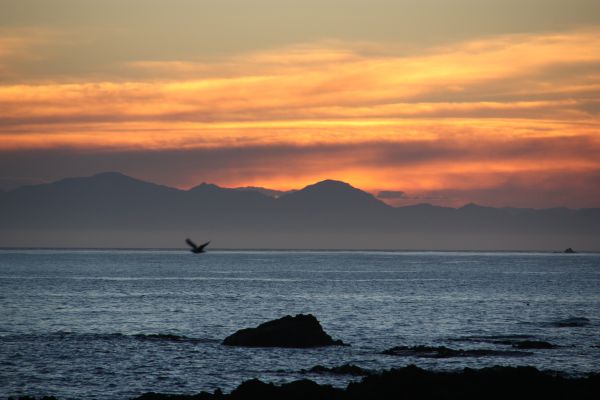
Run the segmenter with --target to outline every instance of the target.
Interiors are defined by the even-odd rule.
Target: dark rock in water
[[[180,336],[171,334],[135,334],[134,338],[141,341],[156,341],[175,342],[179,342],[195,344],[201,343],[214,342],[214,340],[208,339],[202,339],[192,338],[184,336]]]
[[[564,252],[564,253],[571,254],[577,253],[573,250],[573,249],[569,247],[570,248],[565,249]]]
[[[357,382],[350,382],[346,389],[339,389],[326,385],[321,385],[309,380],[302,380],[280,385],[269,384],[256,379],[244,382],[229,394],[223,394],[219,391],[212,394],[204,392],[197,395],[162,395],[153,393],[140,396],[135,400],[253,400],[308,399],[313,400],[406,399],[426,400],[431,399],[450,399],[473,400],[489,399],[496,400],[521,400],[542,399],[547,400],[570,399],[596,399],[600,389],[600,374],[592,374],[586,377],[566,378],[554,373],[540,371],[532,367],[493,367],[474,370],[466,367],[463,371],[451,372],[436,372],[423,370],[413,365],[403,368],[390,370],[368,376]]]
[[[264,323],[255,328],[248,328],[240,330],[229,336],[222,343],[223,345],[234,346],[257,347],[278,347],[301,348],[340,345],[345,345],[341,340],[333,340],[322,328],[318,320],[311,314],[299,314],[294,317],[288,315],[282,318]]]
[[[246,381],[232,391],[228,398],[233,399],[269,399],[277,400],[281,399],[300,400],[312,399],[316,400],[335,399],[341,399],[343,394],[343,389],[338,389],[328,385],[320,385],[310,380],[300,380],[284,384],[279,386],[269,383],[265,383],[257,379]]]
[[[569,318],[553,322],[553,323],[550,324],[556,327],[580,327],[588,325],[590,322],[590,320],[584,317],[572,317],[574,318]]]
[[[550,349],[557,348],[558,346],[545,341],[533,340],[534,336],[528,335],[494,335],[492,336],[471,336],[454,339],[450,339],[453,341],[476,342],[482,342],[500,345],[508,345],[518,349]]]
[[[41,397],[38,399],[34,397],[26,396],[22,396],[15,399],[18,400],[59,400],[55,397],[53,396],[45,396]],[[9,400],[13,400],[12,396],[7,399]]]
[[[529,352],[480,349],[451,349],[444,346],[433,347],[431,346],[399,346],[383,351],[382,354],[405,357],[440,358],[465,357],[478,357],[501,356],[509,357],[518,356],[528,356],[534,354]]]
[[[514,334],[508,334],[506,335],[497,335],[475,336],[467,336],[449,339],[450,341],[457,342],[479,342],[499,344],[511,344],[517,341],[524,340],[530,340],[536,337],[532,335]]]
[[[591,399],[597,396],[596,390],[600,389],[600,375],[593,375],[587,378],[569,379],[540,371],[532,367],[494,367],[475,370],[466,368],[461,372],[436,372],[426,371],[413,366],[400,369],[395,369],[363,378],[360,382],[350,383],[347,388],[346,393],[348,399],[463,399],[512,399]]]
[[[156,340],[161,341],[159,340],[170,341],[182,341],[188,338],[181,336],[170,334],[138,334],[134,335],[134,337],[139,340]]]
[[[230,396],[224,396],[221,390],[217,389],[213,394],[206,392],[201,392],[197,394],[193,395],[177,394],[164,394],[152,392],[145,393],[134,400],[218,400],[227,398]]]
[[[317,365],[313,367],[308,370],[301,370],[301,372],[306,373],[333,374],[337,375],[341,375],[364,376],[369,375],[373,372],[352,364],[343,364],[345,365],[329,368],[321,365]]]
[[[513,348],[522,349],[553,349],[558,347],[558,346],[545,341],[525,340],[523,341],[519,341],[510,343]]]

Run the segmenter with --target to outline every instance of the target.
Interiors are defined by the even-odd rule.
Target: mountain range
[[[143,181],[115,172],[108,172],[88,177],[68,178],[53,183],[21,187],[8,192],[0,192],[0,247],[153,247],[164,248],[183,247],[184,237],[193,237],[199,241],[212,240],[212,245],[219,248],[324,249],[469,250],[562,250],[568,247],[591,251],[600,250],[600,208],[574,210],[565,208],[541,209],[485,207],[471,204],[458,208],[441,207],[425,204],[393,208],[370,194],[341,181],[327,180],[310,185],[300,190],[285,192],[253,187],[223,188],[213,184],[203,183],[186,191]]]

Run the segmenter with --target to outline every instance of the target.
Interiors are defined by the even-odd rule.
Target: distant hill
[[[190,236],[203,240],[212,239],[213,246],[225,248],[309,248],[354,249],[503,250],[563,250],[569,246],[577,250],[600,250],[600,209],[556,209],[494,208],[470,204],[457,209],[425,204],[401,207],[389,206],[368,193],[341,181],[325,180],[296,191],[280,192],[262,188],[223,188],[213,184],[203,183],[187,191],[141,181],[114,171],[88,177],[70,178],[47,184],[27,186],[0,194],[0,246],[119,247],[183,247],[183,238]]]

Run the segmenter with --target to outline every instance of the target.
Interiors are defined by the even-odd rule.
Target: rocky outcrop
[[[564,328],[575,327],[582,327],[590,324],[590,320],[588,318],[582,317],[572,317],[566,319],[555,321],[551,323],[552,326]]]
[[[531,367],[495,367],[479,369],[469,369],[453,372],[439,372],[427,371],[415,366],[409,366],[404,368],[394,369],[365,377],[361,381],[349,383],[346,389],[334,388],[328,385],[321,385],[309,380],[301,380],[280,385],[275,385],[255,379],[243,383],[228,395],[218,391],[213,394],[203,392],[196,395],[174,395],[150,393],[140,396],[135,400],[220,400],[224,399],[239,400],[295,399],[338,400],[379,399],[413,399],[417,400],[440,399],[460,399],[464,400],[497,399],[525,400],[538,399],[552,400],[565,399],[596,399],[600,389],[600,374],[593,374],[587,377],[566,378],[551,372],[543,372]]]
[[[326,367],[321,365],[317,365],[313,367],[308,370],[301,370],[301,372],[306,373],[326,374],[339,375],[364,376],[370,375],[372,372],[368,370],[352,364],[344,364],[344,365],[333,367]]]
[[[338,345],[345,345],[341,340],[334,340],[324,331],[316,317],[311,314],[299,314],[293,317],[288,315],[282,318],[266,322],[254,328],[241,329],[223,340],[222,345],[232,346],[255,347],[278,347],[303,348]]]
[[[497,345],[506,345],[518,349],[552,349],[557,348],[560,346],[541,340],[535,340],[535,337],[530,335],[495,335],[491,336],[471,336],[454,339],[449,339],[458,342],[476,342],[489,343]]]
[[[382,354],[404,357],[439,358],[466,357],[482,357],[499,356],[504,357],[527,356],[531,355],[532,353],[520,351],[508,350],[474,349],[453,349],[443,346],[434,347],[432,346],[399,346],[383,351]]]
[[[522,349],[554,349],[558,347],[558,346],[551,343],[545,341],[531,340],[526,340],[522,341],[518,341],[510,343],[506,343],[512,345],[513,348]]]

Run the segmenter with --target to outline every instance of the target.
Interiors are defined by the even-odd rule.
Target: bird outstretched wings
[[[201,253],[205,252],[205,247],[211,242],[209,241],[200,245],[196,245],[191,239],[187,238],[185,241],[191,248],[191,252],[196,253]]]

